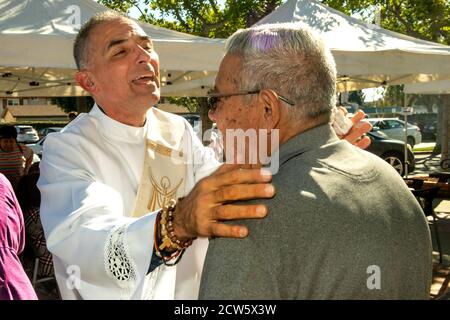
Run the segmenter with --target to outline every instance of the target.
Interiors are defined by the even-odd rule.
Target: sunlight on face
[[[94,98],[102,105],[107,105],[117,108],[144,109],[156,104],[160,97],[159,58],[153,47],[152,41],[145,33],[140,26],[133,21],[121,19],[103,23],[96,27],[91,34],[90,41],[92,45],[89,56],[90,63],[87,69],[91,74],[95,87]]]

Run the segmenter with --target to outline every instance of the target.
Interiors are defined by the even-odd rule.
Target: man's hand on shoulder
[[[178,239],[182,240],[199,236],[206,237],[217,236],[215,237],[243,238],[248,235],[248,229],[243,226],[223,224],[224,221],[244,219],[263,218],[268,212],[266,205],[253,205],[235,204],[234,202],[242,200],[269,198],[275,195],[275,189],[270,183],[272,176],[267,170],[255,169],[242,169],[235,165],[224,164],[213,174],[201,180],[187,196],[178,202],[174,216],[174,231]]]

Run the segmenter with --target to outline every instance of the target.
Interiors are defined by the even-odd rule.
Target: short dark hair
[[[117,12],[113,11],[105,11],[96,14],[89,19],[81,28],[75,39],[73,49],[73,53],[74,57],[78,70],[85,68],[87,61],[87,54],[89,50],[89,38],[92,31],[96,27],[104,22],[107,22],[122,19],[130,19],[127,17]]]
[[[4,125],[0,127],[0,138],[12,138],[16,139],[17,137],[17,131],[15,127],[11,125]]]

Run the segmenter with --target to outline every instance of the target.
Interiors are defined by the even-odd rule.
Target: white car
[[[45,141],[45,139],[47,137],[44,137],[37,142],[33,144],[29,144],[26,146],[33,150],[34,154],[38,156],[40,159],[42,156],[43,145]]]
[[[22,143],[36,143],[39,139],[39,137],[36,130],[31,126],[27,125],[16,125],[15,128],[17,132],[17,142]]]
[[[39,135],[42,137],[45,137],[47,134],[57,132],[59,132],[64,128],[60,127],[47,127],[45,128],[44,128],[39,131]]]
[[[397,118],[370,118],[366,119],[371,123],[373,127],[372,132],[375,134],[379,133],[384,135],[392,139],[404,141],[405,139],[405,134],[404,121]],[[407,123],[407,143],[413,147],[414,145],[422,142],[422,135],[419,127],[413,124]]]

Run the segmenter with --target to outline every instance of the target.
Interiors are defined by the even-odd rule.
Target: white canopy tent
[[[389,85],[426,82],[444,79],[450,79],[450,47],[410,37],[381,28],[375,25],[365,23],[326,6],[314,0],[289,0],[276,10],[259,21],[256,25],[281,22],[302,22],[323,36],[325,42],[332,51],[336,61],[339,78],[338,91],[347,91],[384,85]]]
[[[450,47],[416,39],[392,32],[347,16],[340,12],[329,8],[313,0],[288,0],[285,4],[261,20],[258,24],[278,22],[300,21],[307,24],[322,35],[335,56],[339,77],[339,91],[346,91],[389,84],[417,83],[450,79]],[[73,75],[76,70],[72,55],[72,44],[79,27],[94,14],[108,9],[92,0],[0,0],[0,97],[34,96],[72,96],[87,95],[84,91],[74,84]],[[142,27],[153,39],[161,60],[162,94],[166,96],[203,96],[212,85],[223,53],[224,40],[203,38],[177,32],[139,22]]]
[[[73,41],[81,25],[96,13],[108,9],[92,0],[0,0],[0,97],[39,96],[77,96],[88,95],[72,80],[76,68],[72,53]],[[213,81],[223,54],[224,39],[209,39],[186,34],[140,22],[141,26],[153,40],[155,48],[160,56],[162,83],[162,94],[166,96],[204,96]]]
[[[443,80],[439,81],[435,81],[423,83],[414,83],[405,85],[404,90],[405,93],[410,94],[450,94],[450,80]]]

